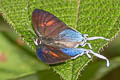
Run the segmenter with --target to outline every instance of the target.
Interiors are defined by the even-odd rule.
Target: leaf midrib
[[[78,25],[79,18],[79,14],[80,4],[80,0],[78,0],[77,4],[76,13],[76,20],[75,29],[77,29]],[[70,66],[72,66],[71,70],[72,76],[71,75],[71,80],[75,79],[74,78],[73,71],[74,73],[73,69],[74,71],[73,67],[74,69],[74,61],[72,61],[72,65]],[[78,76],[78,75],[77,74],[77,76]]]

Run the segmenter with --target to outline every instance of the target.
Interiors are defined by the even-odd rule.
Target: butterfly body
[[[33,28],[38,37],[38,38],[35,39],[34,42],[37,48],[36,51],[38,58],[40,59],[47,64],[54,64],[64,62],[69,59],[74,59],[85,54],[90,58],[91,58],[91,55],[88,54],[91,53],[96,56],[107,61],[107,66],[109,66],[109,62],[107,58],[101,55],[96,53],[91,50],[92,48],[90,43],[87,43],[87,41],[98,39],[100,39],[109,40],[103,37],[92,37],[88,38],[86,34],[82,34],[79,32],[69,27],[55,16],[48,12],[43,10],[37,9],[35,9],[32,14],[32,22]],[[78,48],[77,48],[78,46],[85,47],[83,46],[88,45],[90,49]]]

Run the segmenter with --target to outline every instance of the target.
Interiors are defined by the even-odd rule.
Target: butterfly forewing
[[[32,21],[33,27],[35,31],[38,36],[42,36],[41,35],[45,37],[56,37],[59,33],[65,29],[70,28],[68,26],[61,21],[56,17],[50,13],[46,11],[38,9],[35,9],[32,14]]]

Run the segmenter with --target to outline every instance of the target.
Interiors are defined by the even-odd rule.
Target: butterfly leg
[[[89,48],[92,49],[92,47],[90,43],[87,43],[87,40],[86,40],[88,36],[88,34],[84,34],[83,36],[85,37],[83,44],[80,46],[82,47],[86,46],[87,44]]]
[[[85,43],[82,45],[80,46],[83,47],[87,45],[88,45],[89,48],[92,49],[92,47],[90,43]]]
[[[106,64],[108,68],[110,64],[110,63],[108,59],[104,56],[94,52],[91,50],[85,49],[83,49],[81,50],[85,52],[81,54],[84,55],[82,54],[86,54],[90,59],[92,57],[88,54],[90,53],[99,58],[106,60],[107,64]]]
[[[108,59],[104,56],[96,53],[91,50],[89,50],[89,54],[90,53],[94,55],[99,58],[106,60],[107,64],[106,64],[108,68],[110,64],[110,63]]]

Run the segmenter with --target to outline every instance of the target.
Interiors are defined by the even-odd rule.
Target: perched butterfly
[[[55,16],[48,12],[43,10],[37,9],[35,9],[32,14],[32,23],[34,30],[38,37],[38,38],[34,40],[34,42],[37,47],[36,53],[37,53],[38,58],[39,58],[44,62],[47,64],[54,64],[63,62],[69,59],[76,59],[76,58],[85,54],[90,58],[91,58],[90,52],[92,54],[99,58],[103,59],[107,61],[107,66],[109,66],[109,60],[105,57],[92,51],[92,47],[90,43],[86,42],[89,40],[89,41],[92,40],[99,39],[110,40],[103,37],[92,37],[88,38],[86,34],[84,35],[77,31],[69,27]],[[83,46],[88,45],[90,49],[78,48],[77,48],[78,46],[85,47]]]

